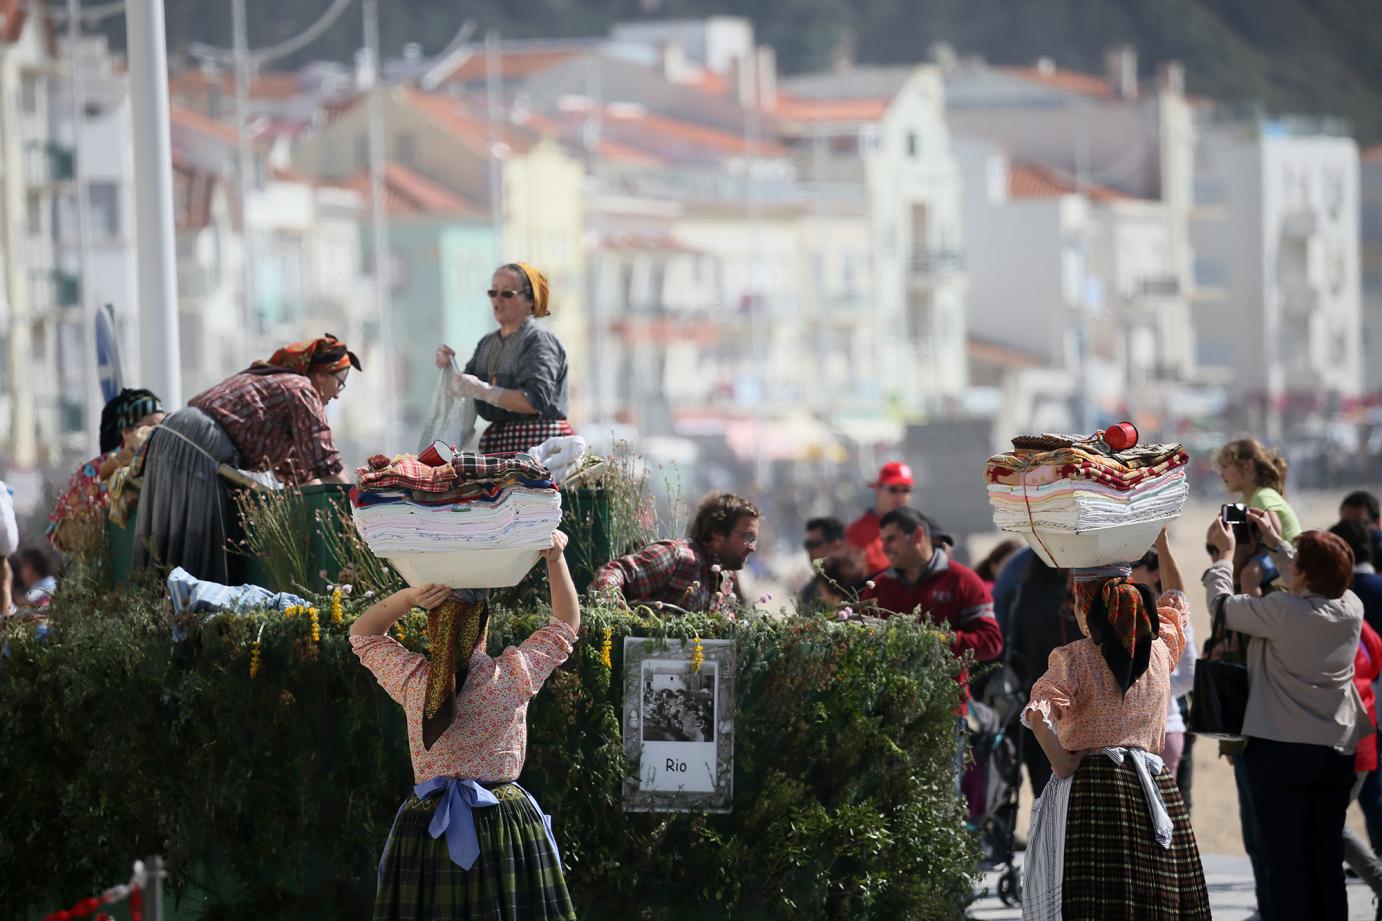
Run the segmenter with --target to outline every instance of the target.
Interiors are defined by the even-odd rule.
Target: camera
[[[1232,527],[1236,541],[1242,542],[1257,538],[1257,527],[1251,523],[1248,517],[1248,507],[1242,503],[1221,504],[1220,519],[1226,526]]]
[[[1220,512],[1220,520],[1226,525],[1232,525],[1245,524],[1248,522],[1247,507],[1244,503],[1232,503],[1230,504],[1222,504]]]

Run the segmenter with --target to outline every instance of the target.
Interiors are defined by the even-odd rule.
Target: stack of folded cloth
[[[1177,516],[1189,496],[1184,467],[1189,459],[1181,444],[1138,445],[1120,452],[1111,452],[1095,441],[1069,436],[1045,435],[1014,439],[1014,451],[990,457],[986,466],[988,494],[996,526],[1004,530],[1061,530],[1080,531]]]
[[[370,458],[368,465],[357,469],[357,485],[351,492],[354,521],[365,541],[376,554],[483,549],[531,549],[548,547],[561,519],[561,497],[547,469],[527,454],[496,456],[463,453],[431,464],[409,454],[390,459],[380,454]]]

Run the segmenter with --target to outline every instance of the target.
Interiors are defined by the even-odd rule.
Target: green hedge
[[[529,752],[522,779],[552,815],[581,918],[959,918],[975,861],[951,774],[957,665],[939,634],[899,620],[875,627],[810,618],[692,616],[667,620],[587,607],[580,645],[529,708]],[[329,599],[318,599],[322,639],[312,642],[308,618],[273,614],[219,615],[191,626],[186,641],[173,645],[171,616],[156,584],[116,593],[70,584],[55,599],[47,638],[12,628],[0,667],[0,917],[57,908],[127,875],[129,859],[164,853],[182,918],[367,918],[374,887],[374,866],[396,809],[412,782],[402,715],[350,653],[344,621],[332,624]],[[733,812],[727,815],[633,814],[621,809],[621,640],[624,635],[734,639],[739,677]],[[496,613],[490,630],[493,649],[521,639],[543,621],[543,612]],[[404,622],[416,647],[426,620],[416,611]],[[263,627],[257,676],[250,677],[251,642]],[[600,660],[606,630],[611,638],[612,670]]]

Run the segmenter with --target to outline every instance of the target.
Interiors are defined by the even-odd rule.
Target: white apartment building
[[[1161,344],[1185,333],[1170,327],[1178,313],[1163,308],[1180,294],[1163,202],[1135,197],[1104,186],[1079,184],[1075,178],[1050,165],[1012,160],[997,146],[984,141],[959,141],[956,146],[964,175],[964,218],[970,269],[969,330],[975,340],[1019,351],[1069,375],[1073,394],[1087,394],[1089,413],[1122,414],[1140,409],[1163,410],[1171,390],[1155,385],[1171,376]]]
[[[1382,389],[1382,144],[1369,149],[1362,154],[1360,172],[1361,220],[1361,278],[1363,309],[1363,343],[1364,389],[1373,394]]]
[[[783,81],[773,111],[780,135],[792,150],[807,187],[816,191],[816,200],[857,200],[867,217],[869,245],[861,251],[851,246],[835,246],[828,236],[816,235],[818,259],[850,263],[827,269],[850,279],[850,289],[843,292],[849,314],[865,319],[872,358],[860,373],[880,383],[880,400],[906,417],[925,417],[958,405],[968,385],[965,305],[968,285],[961,208],[961,179],[945,118],[945,92],[939,68],[924,66],[912,68],[859,68],[839,73],[809,75]]]
[[[1280,434],[1283,413],[1324,408],[1326,399],[1357,397],[1364,387],[1359,252],[1359,150],[1342,126],[1318,119],[1240,119],[1208,109],[1196,158],[1194,243],[1196,287],[1196,323],[1202,363],[1229,369],[1232,391],[1245,406],[1262,414],[1256,420],[1274,437]]]
[[[1112,48],[1106,54],[1106,74],[1099,76],[1061,70],[1048,58],[1031,67],[997,67],[979,61],[958,59],[942,46],[935,55],[945,75],[946,119],[955,135],[993,143],[1010,161],[1040,164],[1068,174],[1079,188],[1099,187],[1137,201],[1158,203],[1159,207],[1140,206],[1139,235],[1154,233],[1145,223],[1156,214],[1165,225],[1158,233],[1151,285],[1135,284],[1143,303],[1134,308],[1142,313],[1155,312],[1140,324],[1155,335],[1151,342],[1141,333],[1134,349],[1159,383],[1193,379],[1196,359],[1189,295],[1193,283],[1190,226],[1194,177],[1195,122],[1183,88],[1183,70],[1177,62],[1163,63],[1153,84],[1140,82],[1136,54],[1130,47]],[[1105,291],[1104,304],[1127,299],[1128,290]],[[1127,379],[1137,381],[1143,372],[1133,369]]]
[[[0,395],[0,430],[9,467],[28,470],[53,463],[68,450],[80,449],[85,441],[80,403],[68,403],[60,387],[59,354],[66,327],[80,318],[78,279],[62,271],[55,260],[52,221],[54,201],[71,189],[73,176],[72,151],[51,141],[49,121],[50,85],[60,66],[42,18],[8,4],[0,21],[0,332],[4,337],[3,391]]]

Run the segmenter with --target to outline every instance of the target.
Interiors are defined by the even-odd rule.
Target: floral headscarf
[[[470,658],[484,634],[488,619],[487,594],[482,590],[458,590],[450,599],[428,612],[428,628],[430,664],[422,723],[424,749],[430,749],[437,739],[450,727],[456,716],[455,696],[464,686],[468,674]]]
[[[251,369],[271,373],[278,371],[288,371],[305,375],[311,371],[331,373],[350,367],[363,370],[358,357],[348,349],[345,343],[328,332],[323,337],[291,343],[275,351],[268,361],[255,361]]]
[[[1151,588],[1131,581],[1129,566],[1077,570],[1075,577],[1077,621],[1082,632],[1096,643],[1115,680],[1124,694],[1149,667],[1151,643],[1159,636],[1159,618]]]

